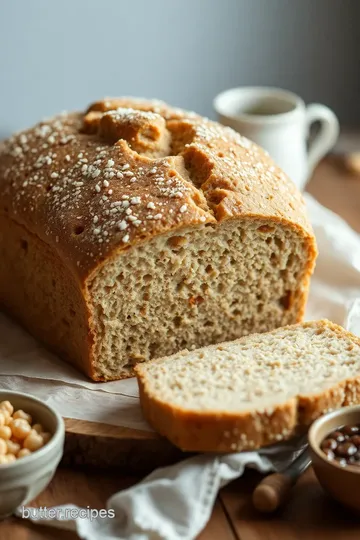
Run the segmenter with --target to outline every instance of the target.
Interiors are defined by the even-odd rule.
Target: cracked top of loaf
[[[127,98],[113,99],[108,98],[92,104],[85,113],[64,113],[17,134],[0,144],[0,210],[52,247],[79,277],[85,277],[112,254],[148,240],[154,236],[177,229],[244,217],[271,219],[296,227],[303,236],[312,236],[311,227],[307,219],[303,199],[294,185],[263,150],[231,129],[190,112],[170,107],[161,102]]]

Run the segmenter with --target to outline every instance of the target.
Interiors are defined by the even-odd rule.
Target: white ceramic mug
[[[299,188],[303,189],[319,160],[332,148],[336,141],[339,133],[339,123],[334,113],[326,106],[319,104],[311,104],[306,106],[302,99],[295,94],[281,89],[262,87],[241,87],[228,90],[218,95],[214,101],[214,107],[220,123],[231,127],[267,150],[277,164],[283,169]],[[311,123],[320,122],[320,129],[308,146],[308,140]]]

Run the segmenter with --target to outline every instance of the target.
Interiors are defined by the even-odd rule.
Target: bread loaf
[[[85,113],[62,114],[8,139],[0,145],[0,304],[33,334],[95,380],[109,380],[132,376],[134,364],[179,351],[231,339],[254,332],[261,332],[301,320],[316,255],[315,242],[301,195],[292,183],[260,148],[230,129],[191,113],[169,107],[162,103],[123,98],[103,100],[93,104]]]
[[[342,328],[325,320],[321,320],[280,328],[269,333],[251,335],[235,341],[203,348],[192,352],[186,351],[136,367],[143,413],[153,428],[183,450],[196,451],[229,452],[255,449],[278,441],[285,440],[307,427],[318,417],[324,413],[342,406],[360,404],[360,340]]]

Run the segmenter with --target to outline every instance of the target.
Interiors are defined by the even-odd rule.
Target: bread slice
[[[333,409],[360,403],[360,340],[339,326],[326,320],[320,320],[280,328],[268,333],[254,334],[234,341],[202,348],[191,352],[187,351],[136,366],[142,409],[146,418],[156,431],[165,436],[175,445],[186,451],[199,451],[228,452],[255,449],[279,441],[288,439],[311,424],[316,418]]]

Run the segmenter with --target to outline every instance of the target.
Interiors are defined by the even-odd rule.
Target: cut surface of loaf
[[[95,380],[109,380],[133,376],[135,364],[182,350],[232,339],[254,332],[261,332],[302,320],[316,254],[316,244],[300,193],[263,150],[232,130],[194,114],[170,107],[160,102],[123,98],[98,101],[85,112],[59,115],[11,138],[0,145],[0,305],[40,339]]]
[[[153,428],[183,450],[221,452],[249,450],[287,439],[307,427],[321,414],[340,407],[360,403],[360,339],[325,319],[280,328],[268,333],[254,334],[235,341],[207,347],[190,352],[186,351],[136,367],[143,413]]]

